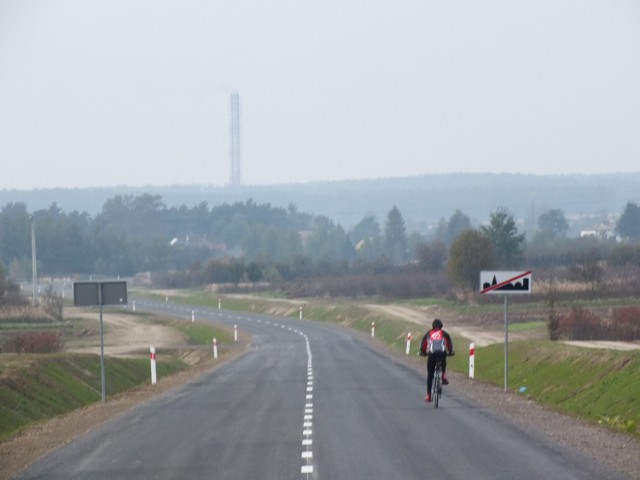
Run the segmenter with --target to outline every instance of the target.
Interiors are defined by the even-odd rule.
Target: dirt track
[[[439,307],[410,307],[399,305],[385,305],[369,304],[365,306],[373,311],[414,323],[419,326],[425,331],[429,328],[433,319],[438,318],[442,320],[445,325],[445,329],[452,334],[456,334],[475,342],[476,346],[481,347],[497,343],[504,343],[504,330],[485,326],[475,326],[468,320],[463,319],[453,312]],[[566,344],[587,348],[603,348],[619,350],[631,350],[640,349],[640,343],[604,341],[567,341]],[[528,332],[509,332],[509,340],[522,340],[528,338]]]
[[[504,332],[497,329],[490,329],[484,326],[473,326],[469,322],[462,319],[454,313],[438,307],[426,307],[418,309],[410,307],[397,305],[366,305],[368,309],[420,325],[422,334],[430,328],[433,319],[438,318],[442,320],[445,325],[445,329],[450,333],[455,335],[459,335],[475,342],[476,346],[481,347],[496,343],[500,343],[504,342]],[[524,334],[516,333],[510,333],[510,339],[526,338]]]
[[[104,347],[105,355],[112,356],[130,356],[143,351],[148,352],[150,345],[159,348],[180,346],[185,344],[185,336],[175,329],[162,325],[143,323],[138,319],[130,315],[113,313],[103,314],[104,332]],[[67,351],[78,353],[87,353],[100,354],[100,345],[82,346],[76,346],[69,344]],[[74,312],[74,317],[95,319],[95,314]]]

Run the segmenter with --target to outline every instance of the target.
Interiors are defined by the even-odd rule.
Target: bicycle
[[[440,359],[436,361],[434,372],[434,375],[432,385],[431,395],[433,403],[435,408],[438,408],[439,402],[440,397],[442,393],[442,360]],[[446,355],[451,356],[455,355],[455,352],[452,352]]]
[[[440,397],[442,392],[442,364],[441,360],[438,360],[435,365],[434,376],[432,384],[432,388],[431,395],[435,408],[438,408],[439,402]]]

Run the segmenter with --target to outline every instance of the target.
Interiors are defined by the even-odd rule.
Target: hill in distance
[[[94,215],[100,212],[105,201],[118,195],[138,196],[146,193],[160,196],[167,207],[186,205],[190,207],[206,202],[209,207],[226,203],[244,202],[252,198],[253,202],[286,208],[294,204],[298,211],[328,217],[348,230],[368,215],[374,215],[382,227],[389,211],[395,205],[403,215],[408,231],[428,231],[442,218],[447,219],[458,209],[469,216],[474,224],[486,222],[491,212],[504,207],[525,227],[533,225],[540,214],[550,209],[561,209],[568,218],[592,218],[592,223],[619,215],[628,201],[638,202],[640,198],[640,172],[588,175],[573,174],[548,176],[519,174],[459,173],[415,176],[411,177],[261,186],[224,187],[201,185],[146,186],[142,187],[119,186],[98,188],[16,190],[0,189],[0,207],[9,203],[24,202],[30,211],[48,208],[54,203],[65,212],[78,211]]]

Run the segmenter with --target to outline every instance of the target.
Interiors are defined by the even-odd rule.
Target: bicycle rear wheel
[[[438,408],[441,391],[441,369],[439,365],[438,365],[435,370],[432,389],[432,396],[434,403],[434,408]]]

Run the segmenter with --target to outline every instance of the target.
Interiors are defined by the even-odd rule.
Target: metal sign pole
[[[100,356],[101,384],[102,402],[106,401],[106,389],[104,359],[104,339],[103,316],[103,305],[127,305],[127,285],[125,281],[109,282],[74,282],[74,306],[99,306],[100,340]]]
[[[37,286],[38,282],[37,277],[37,262],[36,249],[35,228],[33,216],[31,216],[31,235],[32,257],[32,304],[34,308],[37,304]]]
[[[504,333],[505,337],[504,348],[504,391],[507,392],[508,388],[508,297],[506,294],[504,297]]]
[[[512,294],[532,294],[532,271],[480,271],[480,294],[504,294],[504,335],[505,339],[504,344],[504,391],[507,392],[508,388],[508,296]]]
[[[104,404],[106,397],[106,384],[105,380],[104,357],[104,350],[103,327],[103,313],[102,290],[102,284],[98,282],[98,295],[99,301],[100,319],[100,356],[101,378],[101,389],[102,401]]]

